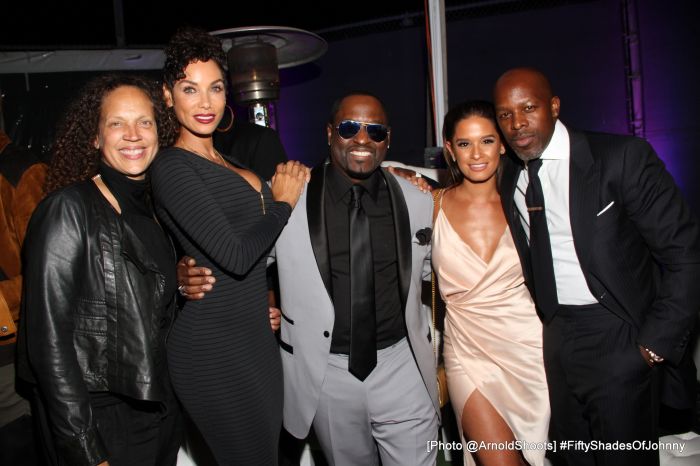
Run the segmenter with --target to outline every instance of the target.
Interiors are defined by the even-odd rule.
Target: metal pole
[[[621,5],[621,13],[623,25],[624,40],[626,81],[628,126],[630,134],[644,138],[645,130],[645,121],[644,116],[641,55],[640,50],[636,4],[635,0],[622,0]]]
[[[115,28],[116,44],[118,48],[124,48],[126,45],[125,30],[124,21],[123,0],[113,0],[113,7]]]
[[[447,80],[447,68],[444,0],[428,0],[428,7],[432,61],[432,84],[434,100],[433,104],[435,145],[439,147],[443,146],[442,134],[441,129],[442,120],[447,110],[448,101]]]

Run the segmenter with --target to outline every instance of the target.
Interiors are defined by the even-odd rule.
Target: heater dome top
[[[311,62],[324,54],[328,47],[326,41],[316,34],[305,30],[282,26],[249,26],[217,30],[209,33],[220,38],[223,44],[224,51],[228,52],[231,47],[260,42],[276,46],[278,65],[280,69],[287,68]]]

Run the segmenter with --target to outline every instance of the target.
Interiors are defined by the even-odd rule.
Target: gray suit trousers
[[[437,440],[438,418],[413,357],[407,340],[405,338],[396,344],[377,353],[377,366],[363,383],[348,372],[348,355],[330,354],[325,379],[322,385],[318,408],[313,422],[314,430],[330,466],[377,466],[381,455],[382,466],[427,466],[435,464],[437,449],[428,450],[428,441]]]

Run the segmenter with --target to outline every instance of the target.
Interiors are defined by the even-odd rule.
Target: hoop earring
[[[233,124],[234,120],[234,114],[232,108],[232,107],[227,104],[226,107],[229,110],[231,114],[231,118],[230,122],[226,128],[216,128],[217,133],[218,132],[226,132],[230,130]]]

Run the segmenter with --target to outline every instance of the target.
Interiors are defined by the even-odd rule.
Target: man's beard
[[[519,154],[518,152],[514,151],[517,157],[524,162],[528,162],[534,160],[538,158],[542,155],[542,153],[528,154]]]
[[[348,176],[353,179],[359,179],[363,180],[369,178],[378,168],[378,166],[373,169],[369,171],[361,172],[357,172],[352,170],[348,167],[346,167],[345,171]]]

